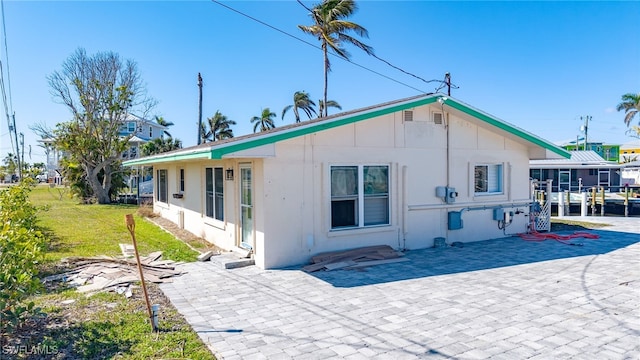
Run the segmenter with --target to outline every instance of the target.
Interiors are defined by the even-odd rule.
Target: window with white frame
[[[223,170],[220,166],[215,168],[205,168],[205,174],[206,196],[205,200],[206,208],[206,216],[222,221],[224,220],[224,201]]]
[[[149,137],[152,138],[153,136],[153,127],[151,126],[149,126]]]
[[[127,125],[127,129],[129,133],[134,133],[136,129],[136,123],[134,122],[128,122]]]
[[[476,165],[474,173],[475,195],[495,194],[499,194],[503,193],[503,164],[483,164],[481,165]]]
[[[385,165],[359,165],[355,166],[331,166],[331,228],[335,229],[363,227],[389,224],[389,167]]]
[[[167,203],[168,186],[167,169],[161,169],[157,171],[157,184],[156,199],[157,201]]]
[[[185,189],[185,172],[184,168],[180,168],[179,171],[179,176],[178,189],[179,193],[183,193]]]

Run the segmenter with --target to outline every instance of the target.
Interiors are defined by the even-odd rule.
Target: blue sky
[[[101,51],[114,51],[123,58],[136,61],[149,94],[160,102],[153,112],[176,124],[169,131],[189,147],[197,142],[198,96],[197,73],[203,73],[203,118],[210,117],[218,110],[238,123],[233,129],[236,136],[253,132],[249,119],[268,107],[277,114],[277,127],[294,122],[293,113],[280,120],[282,108],[291,103],[294,91],[305,90],[316,100],[322,98],[322,55],[320,50],[242,16],[211,1],[197,1],[107,1],[3,1],[8,53],[1,47],[5,84],[11,83],[11,109],[15,112],[18,131],[25,133],[25,161],[34,163],[45,159],[29,126],[37,123],[54,124],[71,118],[67,108],[53,101],[46,79],[80,46],[90,54]],[[369,39],[362,40],[374,48],[377,56],[427,80],[443,78],[448,71],[457,87],[451,96],[551,141],[574,139],[580,132],[581,116],[590,115],[589,137],[611,143],[624,143],[634,140],[624,134],[623,114],[614,111],[623,93],[640,92],[640,2],[504,2],[358,1],[359,10],[351,19],[369,30]],[[434,91],[437,84],[424,84],[351,47],[352,61],[404,84],[395,82],[333,57],[329,83],[329,98],[338,101],[345,111],[419,94]],[[316,40],[298,30],[297,24],[311,24],[306,10],[294,1],[223,1],[223,3],[315,45]],[[11,148],[5,120],[0,121],[0,158],[4,158]],[[316,2],[304,1],[310,7]]]

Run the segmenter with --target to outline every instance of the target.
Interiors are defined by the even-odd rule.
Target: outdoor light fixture
[[[441,105],[445,103],[448,98],[443,96],[444,97],[439,97],[437,101],[441,104]]]
[[[233,168],[227,168],[225,172],[225,176],[226,180],[234,180],[234,173]]]

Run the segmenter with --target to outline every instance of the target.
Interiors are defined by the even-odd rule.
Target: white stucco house
[[[389,245],[397,249],[417,249],[434,246],[434,238],[445,238],[447,243],[475,241],[502,237],[528,230],[530,197],[529,159],[568,158],[569,153],[551,143],[455,99],[436,94],[412,97],[283,127],[264,132],[206,144],[124,162],[126,166],[150,165],[154,167],[154,211],[224,249],[251,248],[256,265],[262,268],[275,268],[306,263],[311,256],[322,252],[376,245]]]

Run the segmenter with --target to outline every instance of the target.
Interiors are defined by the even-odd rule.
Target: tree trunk
[[[111,180],[110,182],[111,175],[110,172],[105,171],[105,177],[101,183],[99,179],[98,175],[101,169],[96,167],[97,168],[88,168],[86,172],[88,181],[95,196],[99,204],[107,204],[111,203],[111,201],[109,194]],[[109,188],[105,188],[104,184],[109,183]],[[107,182],[104,181],[108,178]]]
[[[323,43],[324,61],[324,97],[323,102],[324,100],[324,106],[323,110],[324,114],[324,117],[328,116],[327,96],[328,80],[329,62],[326,42],[324,45]]]

